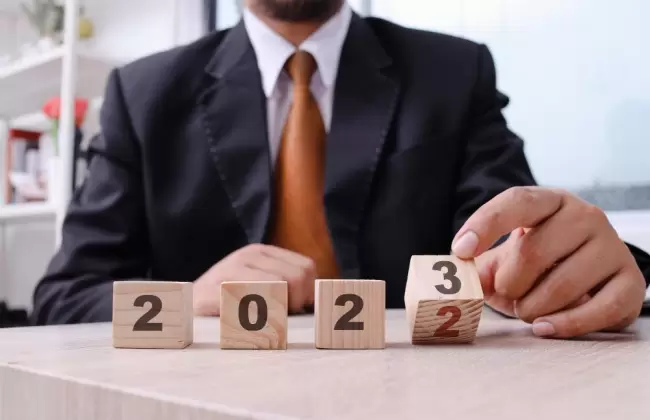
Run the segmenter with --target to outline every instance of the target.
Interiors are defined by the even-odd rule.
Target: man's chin
[[[264,14],[272,19],[289,22],[325,21],[335,14],[340,9],[343,0],[256,0],[255,3]]]

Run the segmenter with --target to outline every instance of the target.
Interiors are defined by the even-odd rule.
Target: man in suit
[[[232,29],[216,32],[190,45],[144,58],[111,73],[102,113],[102,135],[92,144],[89,176],[73,198],[63,228],[63,242],[34,294],[35,324],[110,321],[112,281],[145,278],[163,281],[194,281],[194,306],[196,315],[219,315],[219,285],[226,280],[283,280],[289,283],[290,311],[297,314],[314,303],[314,278],[378,278],[387,281],[387,307],[402,307],[409,258],[416,254],[455,254],[462,258],[476,258],[488,304],[502,313],[528,321],[538,336],[569,337],[606,329],[623,329],[638,317],[650,271],[650,257],[620,240],[602,211],[564,191],[537,187],[524,155],[522,142],[508,127],[501,112],[509,100],[497,90],[494,62],[486,46],[449,36],[404,28],[380,19],[359,17],[341,0],[247,0],[243,20]]]

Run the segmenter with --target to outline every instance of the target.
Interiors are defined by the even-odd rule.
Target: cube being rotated
[[[410,264],[404,300],[412,344],[457,343],[469,343],[474,342],[484,303],[483,291],[475,264],[473,260],[462,260],[453,256],[412,256]]]

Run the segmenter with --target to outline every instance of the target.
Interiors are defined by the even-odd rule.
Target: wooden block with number
[[[322,349],[385,349],[385,282],[380,280],[317,280],[315,292],[315,336],[316,347]]]
[[[253,282],[225,282],[221,284],[220,345],[221,349],[251,349],[282,350],[287,348],[288,298],[288,284],[282,281],[272,282]]]
[[[453,256],[412,256],[409,269],[404,301],[413,344],[448,343],[469,343],[474,341],[482,312],[484,299],[482,288],[474,260],[462,260]]]
[[[192,283],[188,283],[153,281],[118,281],[113,283],[113,346],[117,348],[137,348],[182,349],[193,343],[193,306]]]

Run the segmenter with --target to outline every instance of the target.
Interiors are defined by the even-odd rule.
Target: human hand
[[[194,314],[198,316],[218,316],[220,312],[220,286],[223,281],[284,281],[288,282],[289,313],[302,313],[304,306],[313,304],[314,300],[315,268],[312,260],[299,254],[274,246],[258,244],[253,244],[240,249],[230,254],[213,266],[195,281],[193,290]]]
[[[566,338],[604,330],[621,330],[632,324],[640,313],[645,293],[645,280],[632,254],[611,225],[603,211],[564,191],[537,187],[516,187],[502,193],[476,211],[459,231],[452,245],[452,252],[460,258],[475,258],[487,304],[496,310],[532,323],[533,332],[539,336]],[[490,250],[496,240],[509,233],[510,237],[502,244]]]

